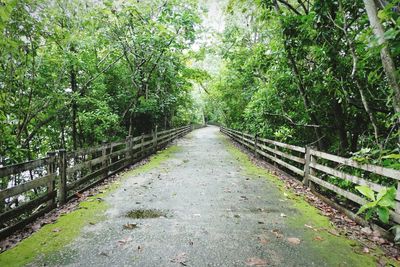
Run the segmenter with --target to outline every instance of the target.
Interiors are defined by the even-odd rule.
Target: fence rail
[[[367,186],[377,193],[388,186],[388,183],[384,184],[381,182],[383,177],[390,181],[390,185],[394,185],[397,189],[396,198],[396,205],[395,209],[390,211],[390,217],[393,222],[400,223],[400,171],[371,164],[363,164],[351,159],[338,156],[315,150],[309,147],[300,147],[262,138],[252,135],[224,127],[220,127],[221,132],[225,134],[237,142],[254,152],[257,157],[261,156],[280,166],[302,178],[303,183],[315,190],[315,184],[324,190],[327,190],[353,202],[360,205],[367,203],[367,200],[357,193],[354,189],[355,185],[360,185]],[[339,179],[353,185],[353,190],[349,189],[350,187],[341,187],[334,182]]]
[[[43,158],[10,166],[0,167],[0,179],[8,178],[3,181],[8,181],[7,188],[0,190],[0,200],[2,204],[0,208],[0,240],[58,206],[63,205],[78,192],[82,192],[132,164],[155,152],[175,139],[184,135],[192,130],[194,126],[185,126],[178,128],[160,131],[155,130],[150,134],[144,134],[134,137],[128,136],[126,140],[104,144],[93,148],[87,148],[69,152],[62,150],[50,152]]]

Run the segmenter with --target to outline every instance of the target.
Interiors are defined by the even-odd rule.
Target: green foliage
[[[188,52],[195,38],[200,20],[196,1],[163,1],[159,0],[145,1],[68,1],[34,0],[21,1],[7,0],[0,3],[0,135],[0,164],[9,164],[39,157],[51,149],[86,147],[105,141],[125,138],[129,134],[138,134],[149,131],[156,126],[160,129],[190,123],[197,115],[192,114],[194,103],[189,80],[195,77],[205,79],[206,74],[188,67],[187,60],[192,54]]]
[[[387,189],[387,188],[382,189],[379,193],[375,194],[373,190],[366,186],[356,186],[356,189],[370,201],[365,204],[358,210],[357,214],[365,213],[365,219],[370,220],[374,214],[378,215],[379,220],[386,224],[389,222],[389,211],[395,207],[395,199],[396,189],[393,187]]]
[[[222,34],[219,52],[224,61],[224,67],[220,74],[213,78],[206,99],[206,116],[227,126],[300,145],[313,144],[322,150],[349,157],[353,153],[367,148],[371,149],[368,157],[365,161],[396,166],[400,161],[394,158],[389,159],[382,157],[389,154],[399,154],[398,133],[396,124],[397,116],[393,111],[394,96],[383,71],[380,55],[381,46],[377,44],[375,36],[370,27],[363,1],[313,1],[309,6],[278,1],[261,1],[243,1],[229,1],[227,9],[226,28]],[[395,23],[399,15],[392,10],[398,5],[390,3],[380,11],[381,20],[385,23],[386,37],[395,56],[396,66],[400,64],[399,28]]]

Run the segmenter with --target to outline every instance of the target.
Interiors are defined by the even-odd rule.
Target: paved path
[[[207,127],[193,132],[176,142],[178,148],[170,158],[154,169],[125,179],[117,191],[105,198],[110,208],[106,211],[107,219],[94,225],[86,226],[79,238],[62,250],[41,260],[40,264],[78,266],[260,266],[272,266],[366,266],[368,259],[353,252],[357,246],[347,240],[313,230],[304,226],[305,222],[315,226],[325,219],[306,214],[291,200],[268,178],[253,174],[232,153],[226,137],[222,136],[216,127]],[[125,216],[129,211],[136,209],[155,209],[165,212],[165,216],[151,219],[132,219]],[[138,229],[123,229],[123,225],[128,223],[138,223]]]

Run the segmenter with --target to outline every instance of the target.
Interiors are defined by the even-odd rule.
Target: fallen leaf
[[[365,227],[361,229],[361,233],[362,232],[367,235],[371,235],[373,232],[370,227]]]
[[[83,198],[83,194],[76,192],[75,195],[76,196],[79,198]]]
[[[288,240],[288,242],[295,245],[301,244],[299,243],[301,242],[299,238],[291,237],[286,239]]]
[[[307,224],[303,225],[307,228],[312,229],[314,229],[313,226]]]
[[[184,266],[187,266],[187,254],[185,253],[181,253],[179,254],[169,261],[171,261],[171,262],[180,264]]]
[[[327,231],[329,232],[327,233],[329,233],[335,236],[340,236],[338,232],[336,230],[332,229],[331,229]]]
[[[51,231],[56,233],[61,231],[61,229],[59,228],[55,228]]]
[[[136,223],[126,223],[128,224],[124,224],[123,227],[124,229],[128,229],[130,230],[134,229],[138,227]]]
[[[369,253],[369,248],[365,247],[363,249],[363,253]]]
[[[129,237],[116,241],[120,244],[118,245],[124,245],[130,242],[131,240],[132,242],[132,238],[130,237]]]
[[[270,231],[277,237],[275,238],[282,238],[283,236],[283,235],[278,229],[274,229]]]
[[[321,236],[317,236],[312,239],[315,241],[323,241],[324,240]]]
[[[258,266],[260,267],[267,266],[267,261],[259,258],[248,258],[246,261],[246,265],[249,266]]]

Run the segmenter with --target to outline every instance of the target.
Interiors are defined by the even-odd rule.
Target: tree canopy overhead
[[[227,24],[221,36],[220,54],[223,58],[224,66],[219,76],[215,78],[210,87],[206,98],[207,104],[207,115],[211,120],[223,122],[231,127],[286,142],[315,146],[322,150],[344,155],[355,153],[361,157],[370,158],[380,158],[387,154],[391,155],[399,153],[399,104],[399,74],[396,66],[400,66],[399,1],[348,1],[344,0],[336,1],[270,0],[242,1],[230,0],[227,6],[226,18]]]
[[[164,128],[186,124],[196,121],[198,116],[191,95],[191,80],[196,70],[189,69],[186,63],[190,55],[188,51],[194,41],[200,20],[196,1],[77,1],[29,0],[21,1],[7,0],[0,2],[0,137],[0,163],[11,163],[34,158],[52,149],[66,148],[74,149],[149,131],[155,127]]]

